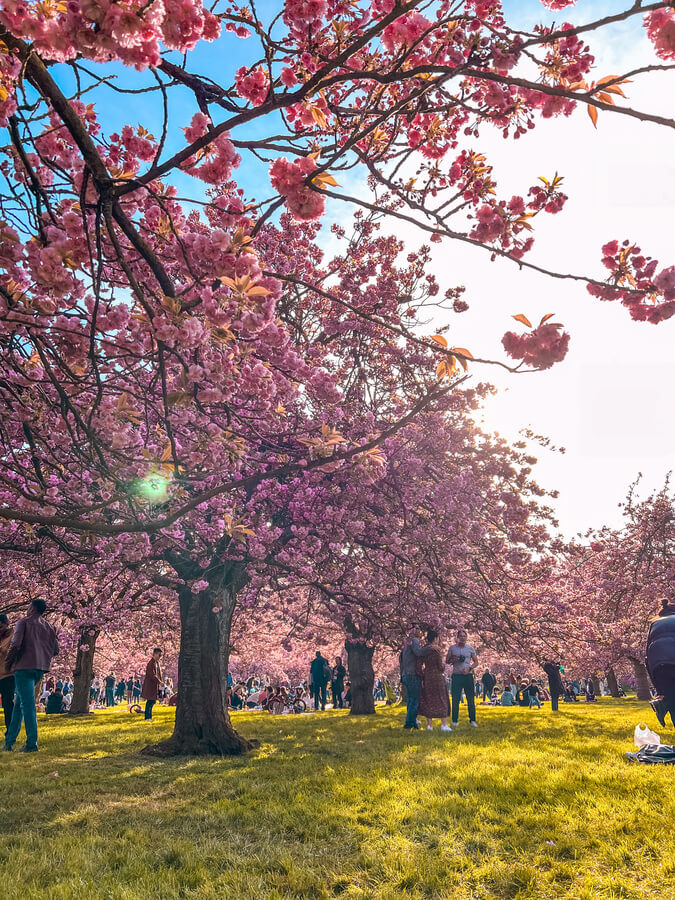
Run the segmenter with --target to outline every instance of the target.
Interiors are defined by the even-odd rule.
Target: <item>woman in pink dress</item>
[[[437,631],[429,630],[426,637],[426,645],[423,649],[422,658],[424,666],[422,678],[422,688],[418,713],[427,718],[427,730],[433,730],[432,718],[441,718],[441,731],[448,732],[452,730],[447,723],[447,718],[450,712],[449,698],[445,678],[444,658],[440,648],[440,641]]]

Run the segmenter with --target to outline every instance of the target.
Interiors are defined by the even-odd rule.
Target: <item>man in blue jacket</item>
[[[675,727],[675,605],[664,599],[659,616],[652,620],[647,638],[646,665],[653,684],[660,698],[651,703],[661,725],[665,727],[665,716],[670,713],[672,723]]]

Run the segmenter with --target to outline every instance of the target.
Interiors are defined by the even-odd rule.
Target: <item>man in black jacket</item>
[[[346,669],[342,663],[342,657],[336,657],[336,663],[332,670],[331,687],[331,691],[333,703],[333,708],[343,708],[343,699],[342,695],[344,690],[344,680],[346,676]]]
[[[483,687],[483,703],[489,703],[492,695],[492,692],[496,684],[496,678],[487,668],[481,678],[481,682]]]
[[[312,695],[314,699],[314,709],[318,710],[320,704],[322,710],[325,710],[327,698],[327,684],[331,675],[331,670],[327,660],[322,655],[320,651],[316,651],[316,655],[310,666],[311,684]]]
[[[558,710],[558,705],[559,697],[564,695],[565,691],[561,676],[559,663],[548,661],[542,667],[544,671],[548,676],[549,690],[551,698],[551,708],[554,712]]]
[[[652,620],[648,634],[646,652],[646,666],[655,688],[660,697],[652,705],[661,725],[665,727],[665,716],[670,713],[672,725],[675,725],[675,605],[664,599],[659,616]]]

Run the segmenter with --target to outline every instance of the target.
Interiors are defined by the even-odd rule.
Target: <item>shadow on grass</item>
[[[40,720],[42,753],[32,758],[2,758],[4,815],[0,816],[0,861],[12,867],[23,895],[53,897],[242,897],[331,897],[350,889],[354,897],[424,896],[457,897],[585,897],[585,878],[598,896],[632,897],[630,884],[644,883],[675,815],[671,773],[664,769],[628,768],[620,756],[630,745],[634,724],[646,715],[647,705],[626,702],[564,705],[559,712],[479,708],[479,729],[469,729],[464,706],[459,728],[451,734],[402,731],[403,709],[379,710],[375,717],[358,718],[342,713],[272,717],[265,713],[243,712],[232,716],[236,729],[262,740],[262,747],[246,758],[150,760],[137,756],[141,746],[169,735],[174,713],[161,708],[153,726],[126,712],[105,712],[86,719]],[[132,878],[138,879],[138,894],[114,891]],[[156,893],[148,872],[162,871],[162,893]],[[19,867],[40,847],[30,866]]]

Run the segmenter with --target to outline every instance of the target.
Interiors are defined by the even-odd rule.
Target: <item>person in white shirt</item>
[[[458,722],[462,690],[466,696],[470,725],[477,728],[474,689],[474,679],[473,670],[477,664],[477,655],[475,649],[467,643],[467,632],[463,629],[458,629],[456,637],[456,643],[449,648],[446,658],[446,663],[452,666],[451,693],[452,699],[452,725],[456,726]]]

